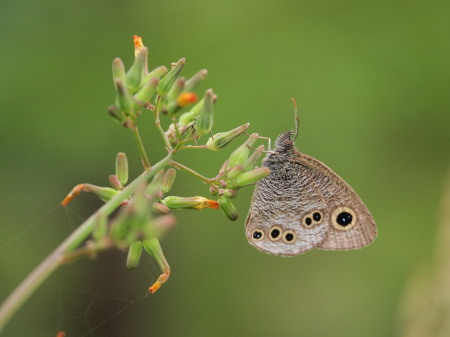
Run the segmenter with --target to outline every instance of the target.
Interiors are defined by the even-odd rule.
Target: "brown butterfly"
[[[369,211],[357,194],[342,178],[320,161],[296,150],[294,145],[293,132],[285,131],[277,138],[274,152],[268,153],[262,164],[271,169],[271,174],[259,182],[255,189],[249,213],[246,222],[246,235],[250,243],[258,249],[271,254],[290,256],[304,253],[314,248],[329,250],[346,250],[364,247],[372,242],[378,234],[375,222]],[[296,133],[298,132],[298,119]]]

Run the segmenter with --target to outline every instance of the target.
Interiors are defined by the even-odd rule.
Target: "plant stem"
[[[146,170],[150,169],[151,165],[148,158],[144,145],[137,126],[133,126],[131,129],[132,131],[138,146],[140,153],[142,162],[145,169]]]
[[[94,213],[82,224],[65,240],[39,265],[33,270],[11,294],[5,301],[0,308],[0,333],[8,322],[16,312],[24,303],[55,269],[64,263],[64,258],[66,253],[72,251],[90,235],[94,229],[99,214],[107,216],[113,212],[129,195],[134,193],[141,184],[149,179],[157,172],[169,164],[172,157],[171,151],[166,157],[143,173]]]
[[[182,164],[171,160],[169,163],[170,166],[173,166],[182,170],[189,173],[194,176],[206,183],[212,185],[214,185],[214,182],[210,179],[207,178],[195,171],[183,165]]]

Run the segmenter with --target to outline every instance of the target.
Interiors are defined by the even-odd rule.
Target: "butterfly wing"
[[[338,250],[343,250],[363,247],[373,241],[377,233],[374,220],[367,208],[350,186],[341,178],[324,164],[313,158],[295,151],[295,155],[277,159],[269,162],[267,166],[271,168],[271,174],[259,182],[255,190],[250,211],[246,223],[246,235],[250,243],[260,250],[273,254],[290,256],[304,253],[314,248]]]

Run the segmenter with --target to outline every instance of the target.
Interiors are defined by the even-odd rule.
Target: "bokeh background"
[[[9,324],[3,336],[53,336],[61,329],[68,337],[83,336],[374,336],[401,336],[414,321],[402,319],[404,313],[433,311],[427,305],[406,307],[402,304],[418,269],[426,270],[425,279],[435,274],[437,237],[441,238],[439,214],[449,165],[450,123],[448,92],[448,4],[444,1],[383,0],[379,1],[286,1],[202,1],[198,0],[126,1],[41,1],[5,0],[0,3],[0,166],[2,181],[0,197],[0,301],[85,218],[101,205],[92,195],[81,195],[66,212],[58,203],[73,186],[83,181],[106,186],[108,175],[113,172],[116,152],[127,152],[133,177],[142,171],[132,135],[107,116],[106,109],[114,99],[110,62],[119,55],[129,67],[133,59],[132,34],[141,35],[150,50],[150,65],[156,67],[186,57],[185,77],[205,67],[210,73],[198,91],[212,87],[217,94],[215,133],[250,121],[251,131],[274,138],[282,131],[293,128],[291,96],[297,99],[300,109],[301,128],[297,144],[300,150],[325,162],[352,185],[371,210],[379,227],[379,238],[367,249],[345,252],[314,251],[294,258],[271,257],[251,247],[244,236],[244,223],[253,187],[240,191],[236,202],[241,218],[231,223],[217,210],[177,212],[179,223],[161,242],[172,271],[170,281],[153,296],[141,298],[159,273],[155,262],[147,257],[135,272],[126,272],[124,252],[111,252],[100,255],[97,260],[78,261],[57,271],[28,301]],[[221,152],[195,151],[182,153],[177,160],[212,177],[238,141]],[[164,148],[149,116],[143,116],[140,127],[153,162],[164,156]],[[174,195],[208,195],[208,187],[180,172]],[[444,297],[450,290],[444,287],[438,291]]]

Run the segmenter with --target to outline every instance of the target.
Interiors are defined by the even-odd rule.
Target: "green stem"
[[[215,185],[214,181],[205,177],[197,172],[183,165],[182,164],[171,160],[169,163],[169,165],[175,167],[184,171],[196,177],[206,183],[211,185]]]
[[[144,145],[137,126],[133,126],[131,129],[132,131],[138,146],[140,153],[142,162],[145,169],[146,170],[150,169],[151,165],[148,158]]]
[[[144,172],[120,192],[93,214],[82,224],[65,240],[39,265],[33,270],[11,294],[5,301],[0,308],[0,333],[8,322],[16,312],[34,292],[47,278],[51,273],[63,263],[65,254],[73,250],[89,236],[95,228],[95,225],[99,214],[106,216],[112,213],[129,195],[133,194],[142,183],[148,180],[157,172],[169,164],[173,154],[169,152],[169,155],[156,164],[151,168]]]

